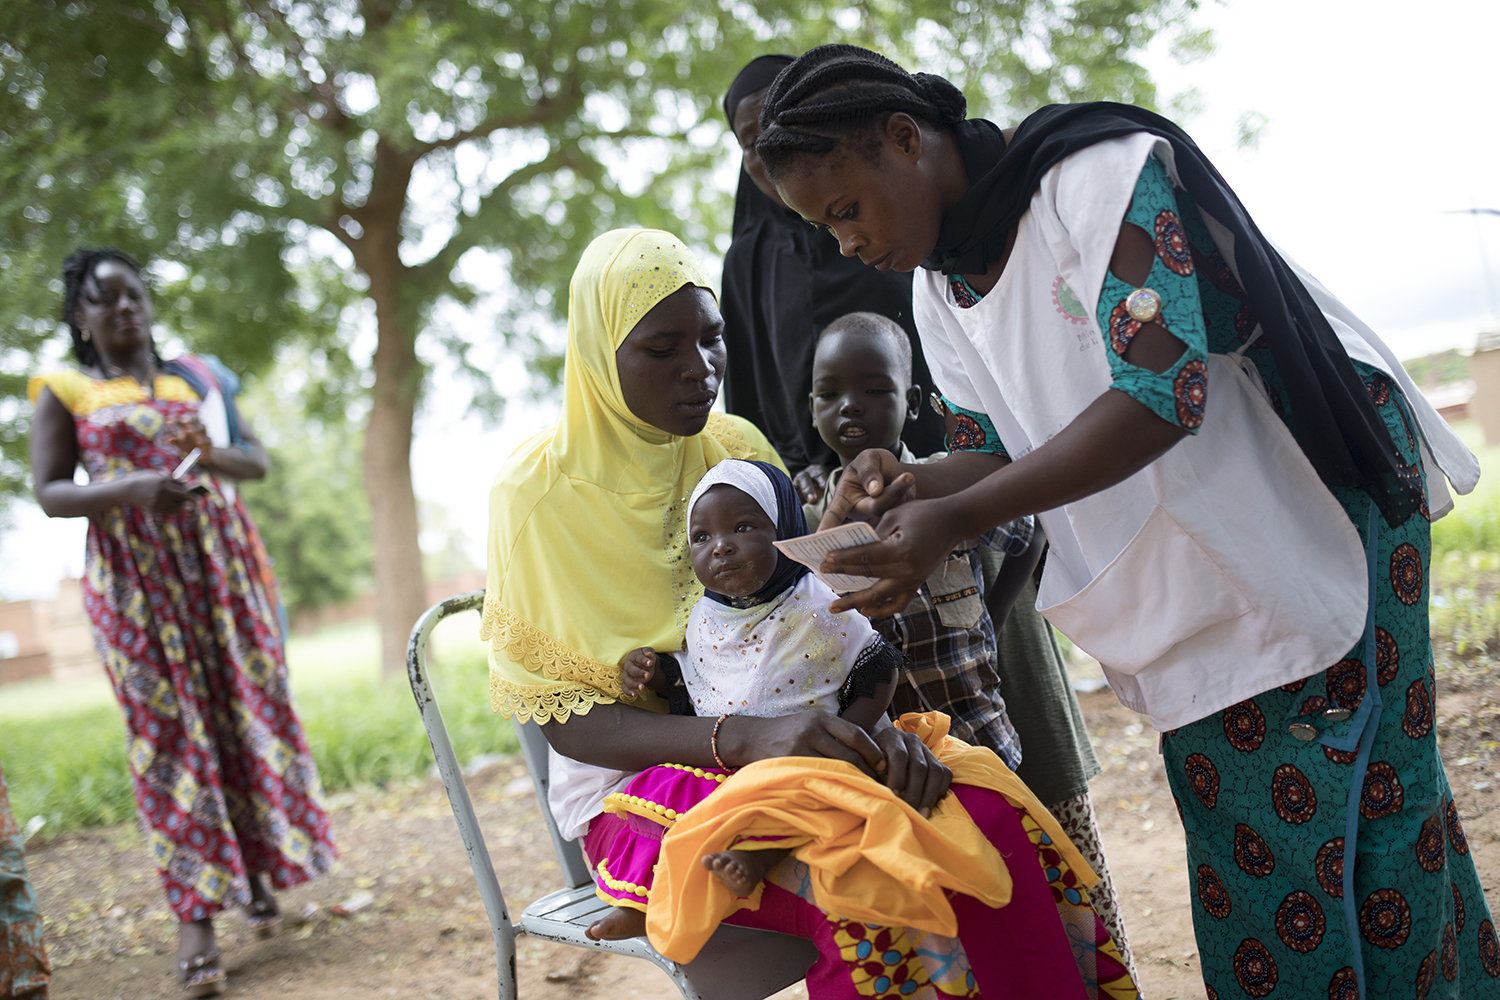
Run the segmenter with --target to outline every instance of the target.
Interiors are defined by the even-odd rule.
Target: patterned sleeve
[[[1106,338],[1114,388],[1127,394],[1170,423],[1195,433],[1202,424],[1207,394],[1206,358],[1207,338],[1192,254],[1180,218],[1172,184],[1164,166],[1152,155],[1144,165],[1124,220],[1137,226],[1155,239],[1156,255],[1144,286],[1153,290],[1161,297],[1161,310],[1157,322],[1187,347],[1180,358],[1162,374],[1129,363],[1122,357],[1141,325],[1131,318],[1124,301],[1136,289],[1107,271],[1097,310],[1098,323]]]
[[[958,406],[944,395],[941,403],[957,418],[957,428],[946,443],[948,452],[975,451],[997,455],[1009,459],[1009,455],[1002,444],[990,418],[985,414]]]

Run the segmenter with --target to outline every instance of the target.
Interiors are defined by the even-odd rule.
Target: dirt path
[[[283,895],[289,925],[272,941],[252,940],[238,915],[220,921],[220,938],[234,998],[389,997],[476,1000],[497,995],[492,940],[441,786],[434,782],[385,790],[368,789],[333,797],[330,806],[344,861],[338,874]],[[73,834],[31,850],[29,860],[49,926],[57,1000],[174,1000],[181,995],[170,975],[176,934],[134,825]],[[1081,697],[1105,771],[1091,788],[1114,876],[1121,893],[1145,993],[1152,1000],[1204,998],[1189,914],[1183,836],[1157,756],[1155,734],[1104,690]],[[1447,681],[1438,711],[1452,783],[1487,893],[1500,881],[1500,782],[1490,757],[1500,746],[1500,692],[1493,675]],[[519,759],[502,762],[471,779],[470,786],[507,899],[515,910],[556,886],[557,868]],[[645,962],[599,955],[521,938],[518,942],[520,993],[527,1000],[670,998],[677,995],[664,974]],[[334,916],[330,908],[363,892],[374,902],[350,917]],[[799,986],[780,998],[806,997]]]

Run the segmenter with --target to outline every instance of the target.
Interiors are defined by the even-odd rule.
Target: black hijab
[[[1424,494],[1419,472],[1402,459],[1358,372],[1321,309],[1287,263],[1261,233],[1229,185],[1187,134],[1163,117],[1140,108],[1109,102],[1046,106],[1023,121],[1007,145],[997,125],[983,120],[962,121],[954,130],[971,184],[966,194],[944,217],[936,247],[922,266],[945,273],[981,273],[1002,256],[1008,234],[1024,214],[1046,171],[1068,155],[1095,144],[1145,130],[1170,142],[1181,183],[1198,207],[1230,230],[1240,282],[1262,326],[1262,342],[1269,347],[1288,394],[1296,439],[1327,485],[1360,487],[1374,499],[1388,523],[1398,525],[1418,509]]]
[[[780,541],[809,534],[801,502],[789,477],[773,465],[759,461],[746,462],[756,467],[770,480],[777,504],[776,539]],[[765,585],[752,595],[735,598],[705,589],[705,597],[727,606],[742,609],[764,604],[787,590],[810,572],[806,566],[790,559],[778,550],[775,569]]]
[[[906,331],[913,353],[913,382],[930,391],[934,385],[921,351],[912,312],[912,275],[877,271],[841,254],[837,242],[764,194],[742,168],[736,196],[731,245],[725,255],[721,299],[728,363],[724,385],[726,410],[753,422],[766,436],[793,474],[813,463],[837,468],[839,459],[813,426],[809,404],[813,353],[820,330],[847,313],[866,310],[888,316]],[[770,54],[751,61],[736,77],[724,99],[724,112],[732,127],[734,113],[742,99],[769,86],[794,57]],[[924,405],[917,420],[901,436],[916,455],[924,457],[943,448],[942,421]]]
[[[757,57],[745,65],[733,81],[724,98],[723,109],[731,129],[736,108],[745,97],[769,87],[781,70],[795,61],[795,57],[784,54],[769,54]]]

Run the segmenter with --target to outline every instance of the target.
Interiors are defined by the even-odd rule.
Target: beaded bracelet
[[[728,766],[722,761],[717,746],[717,739],[722,723],[729,717],[727,713],[718,717],[714,725],[711,735],[710,744],[712,755],[718,767],[723,770],[730,772],[737,770]]]

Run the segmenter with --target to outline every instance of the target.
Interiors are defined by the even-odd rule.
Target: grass
[[[65,685],[35,683],[7,688],[0,709],[0,766],[4,767],[14,813],[21,824],[38,815],[46,821],[39,836],[44,839],[77,827],[115,824],[133,818],[135,809],[126,763],[123,721],[106,682]],[[292,637],[288,651],[294,702],[327,791],[421,777],[433,763],[431,753],[405,675],[383,679],[378,676],[378,637],[373,621],[327,628],[313,635]],[[513,752],[518,748],[511,726],[489,711],[485,652],[475,637],[475,620],[467,617],[444,623],[435,634],[432,673],[449,734],[461,761],[484,752]]]

